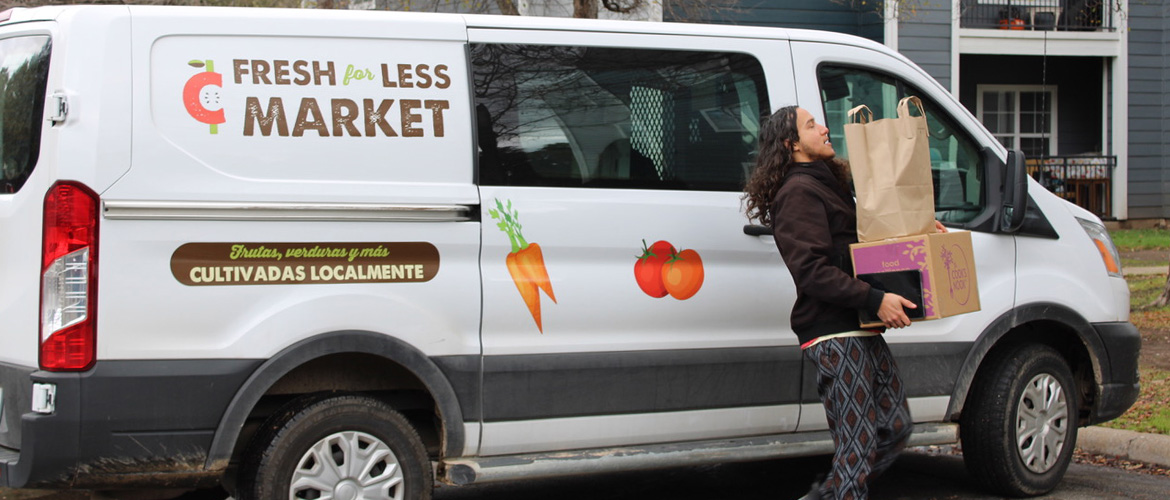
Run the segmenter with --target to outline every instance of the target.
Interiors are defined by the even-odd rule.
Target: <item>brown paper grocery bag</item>
[[[926,119],[920,99],[911,95],[899,101],[897,118],[874,120],[867,106],[862,105],[849,110],[849,122],[844,127],[848,155],[857,197],[858,241],[866,242],[934,232],[934,200]],[[917,107],[919,116],[910,116],[910,104]]]

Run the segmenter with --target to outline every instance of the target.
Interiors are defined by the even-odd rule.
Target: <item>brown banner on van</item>
[[[176,249],[171,258],[171,269],[174,276],[181,283],[190,286],[265,285],[427,282],[439,272],[440,260],[437,248],[428,242],[384,242],[380,243],[187,243]]]

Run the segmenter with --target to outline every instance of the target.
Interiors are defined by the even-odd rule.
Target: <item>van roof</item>
[[[569,18],[472,14],[463,14],[469,28],[499,28],[580,31],[594,31],[654,34],[681,34],[705,36],[723,36],[753,38],[784,39],[846,43],[853,45],[870,45],[882,48],[881,44],[856,36],[832,32],[791,28],[697,23],[583,19]]]
[[[299,20],[318,22],[329,19],[369,21],[373,18],[429,20],[433,22],[453,22],[463,24],[468,28],[493,29],[548,30],[645,34],[667,34],[791,40],[852,45],[897,55],[895,51],[871,40],[852,35],[825,31],[772,27],[691,23],[582,19],[549,17],[380,11],[296,9],[226,7],[91,5],[58,5],[30,8],[12,8],[0,13],[0,24],[57,19],[64,14],[78,14],[80,10],[101,9],[124,9],[133,16],[137,13],[153,16],[203,14],[210,14],[217,11],[232,18]],[[3,14],[10,14],[10,19],[3,21]]]

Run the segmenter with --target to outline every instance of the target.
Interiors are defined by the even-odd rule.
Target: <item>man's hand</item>
[[[916,309],[917,305],[901,296],[893,293],[885,293],[883,297],[882,302],[877,314],[887,328],[897,329],[911,325],[911,321],[905,313],[903,308]]]

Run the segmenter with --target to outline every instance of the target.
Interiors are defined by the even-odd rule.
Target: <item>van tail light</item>
[[[62,180],[51,187],[45,198],[44,211],[42,258],[40,337],[40,368],[50,371],[84,371],[93,366],[96,356],[96,298],[97,282],[98,196],[83,184]]]
[[[1108,232],[1104,226],[1095,222],[1079,218],[1076,219],[1094,243],[1102,259],[1109,276],[1119,277],[1123,276],[1120,257],[1119,253]]]

